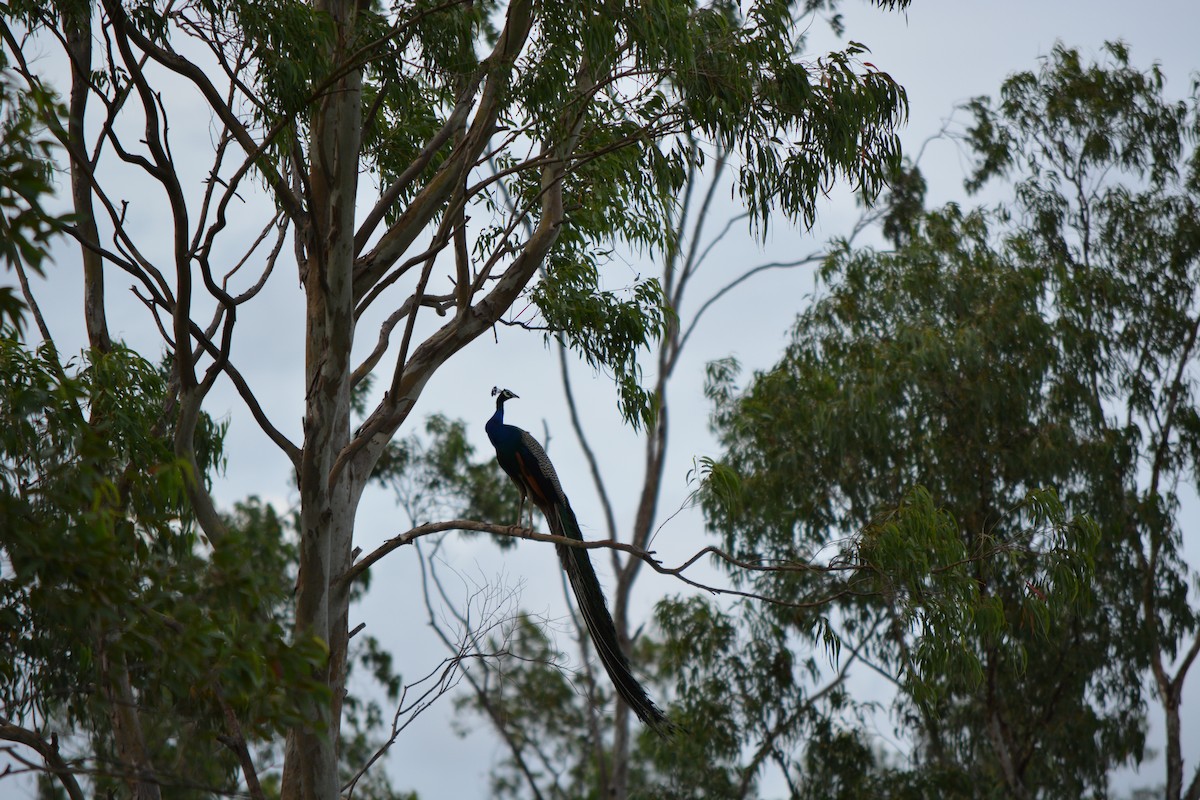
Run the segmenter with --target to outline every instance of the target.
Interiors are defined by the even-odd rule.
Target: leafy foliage
[[[854,563],[868,565],[881,581],[867,599],[842,604],[848,631],[881,620],[888,632],[871,649],[901,681],[906,725],[944,791],[975,797],[984,785],[1019,796],[1077,797],[1104,793],[1110,768],[1144,757],[1144,671],[1157,676],[1197,630],[1198,619],[1188,600],[1189,568],[1180,556],[1177,485],[1197,468],[1192,428],[1195,345],[1200,319],[1200,252],[1196,248],[1196,100],[1167,102],[1159,70],[1137,71],[1121,45],[1108,46],[1108,63],[1085,65],[1077,52],[1058,46],[1039,70],[1006,80],[999,105],[976,99],[968,139],[978,157],[968,188],[1005,176],[1013,181],[1013,202],[994,212],[949,207],[917,213],[924,182],[912,171],[897,190],[887,233],[897,245],[893,252],[835,250],[821,273],[829,289],[799,318],[782,361],[738,392],[730,364],[715,365],[709,390],[717,404],[716,424],[729,452],[721,470],[738,476],[707,496],[708,517],[743,558],[802,560],[852,537]],[[755,588],[787,601],[798,597],[788,582],[772,576],[754,581]],[[1156,677],[1160,693],[1177,692],[1187,665],[1175,678]],[[1178,762],[1168,756],[1168,786],[1178,786]]]
[[[42,201],[53,192],[52,177],[54,142],[45,132],[40,120],[43,113],[59,117],[65,115],[53,97],[45,93],[29,93],[18,90],[8,69],[8,56],[0,50],[0,257],[10,270],[20,265],[40,274],[52,237],[61,229],[64,219],[46,212]],[[19,331],[23,322],[23,304],[11,287],[0,287],[0,325],[12,325]]]
[[[10,334],[0,338],[0,511],[5,523],[0,540],[5,576],[0,585],[0,616],[4,621],[0,698],[5,719],[81,734],[92,741],[78,753],[78,765],[94,771],[97,792],[120,785],[111,737],[129,697],[122,694],[122,683],[134,692],[151,762],[172,769],[162,774],[183,792],[230,784],[238,766],[224,739],[235,734],[225,726],[227,708],[251,741],[269,742],[296,719],[295,695],[322,691],[310,675],[327,656],[323,642],[287,640],[287,570],[293,555],[275,511],[253,498],[235,508],[222,546],[210,550],[191,521],[183,483],[196,479],[175,456],[162,408],[167,386],[162,373],[123,348],[89,355],[83,365],[61,364],[51,344],[30,352]],[[206,431],[206,470],[220,459],[220,429],[210,424]]]
[[[661,337],[665,327],[673,317],[656,278],[640,283],[632,290],[632,300],[623,300],[615,293],[598,289],[598,273],[589,262],[568,266],[557,256],[551,258],[551,269],[546,280],[541,281],[533,290],[532,299],[539,306],[550,329],[560,331],[574,328],[582,332],[568,338],[570,344],[591,367],[610,366],[618,388],[619,403],[624,416],[635,425],[650,425],[657,412],[652,397],[641,389],[641,370],[637,362],[639,352]]]

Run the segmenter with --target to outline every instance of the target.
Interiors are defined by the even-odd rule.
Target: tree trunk
[[[1180,695],[1172,681],[1167,681],[1164,693],[1162,699],[1165,717],[1167,738],[1166,755],[1167,780],[1165,790],[1165,800],[1180,800],[1183,796],[1183,774],[1184,770],[1181,743]]]
[[[346,67],[344,76],[318,100],[313,114],[309,147],[307,258],[301,270],[306,296],[306,406],[303,449],[298,476],[300,495],[300,575],[296,596],[295,637],[317,637],[328,646],[329,658],[317,676],[329,688],[329,700],[313,699],[306,715],[309,721],[289,732],[282,791],[283,800],[334,800],[339,796],[337,743],[345,686],[348,633],[348,593],[334,588],[333,579],[350,566],[355,510],[360,489],[354,469],[342,469],[331,484],[334,463],[350,439],[350,359],[353,330],[354,217],[361,132],[361,70]],[[357,7],[353,0],[317,0],[317,10],[329,14],[337,32],[330,61],[336,70],[353,44]]]
[[[106,322],[102,260],[98,251],[98,232],[93,205],[91,183],[91,165],[86,162],[85,116],[90,89],[89,85],[92,56],[91,4],[78,8],[65,3],[60,5],[67,48],[72,64],[68,123],[68,138],[73,146],[70,150],[70,179],[76,230],[81,242],[81,258],[84,276],[84,316],[90,346],[103,352],[110,352],[112,345]]]
[[[159,785],[147,750],[138,710],[137,699],[133,691],[127,666],[123,653],[114,657],[102,648],[101,663],[106,683],[105,690],[108,698],[114,742],[127,785],[134,800],[161,800]]]

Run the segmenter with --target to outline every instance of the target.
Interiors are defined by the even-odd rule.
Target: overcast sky
[[[1110,38],[1128,42],[1134,65],[1162,64],[1169,94],[1185,94],[1200,60],[1195,42],[1200,23],[1197,0],[1158,2],[916,0],[906,14],[884,12],[853,1],[845,3],[846,36],[871,48],[869,60],[907,88],[912,116],[902,137],[912,153],[949,118],[955,105],[980,94],[995,94],[1007,73],[1035,68],[1057,39],[1092,56]],[[468,420],[479,453],[491,452],[481,427],[494,406],[488,391],[497,383],[522,396],[508,405],[509,420],[538,434],[550,431],[549,450],[586,533],[602,537],[604,524],[567,422],[555,355],[536,334],[503,329],[470,345],[431,380],[413,419],[436,413]],[[728,296],[691,343],[672,390],[672,436],[660,520],[682,505],[688,493],[686,477],[695,457],[716,454],[701,390],[707,360],[734,355],[750,369],[767,367],[778,357],[788,327],[815,287],[811,270],[768,274]],[[278,425],[298,442],[303,398],[302,360],[303,301],[293,273],[274,279],[266,314],[239,320],[238,362]],[[398,789],[415,788],[422,797],[486,797],[488,768],[504,754],[494,737],[484,731],[460,740],[450,729],[451,701],[445,698],[408,729],[386,759]],[[561,646],[571,652],[554,549],[530,542],[507,554],[480,540],[449,539],[442,546],[443,571],[464,603],[478,585],[502,586],[500,611],[514,604],[557,621]],[[392,651],[406,680],[432,670],[446,654],[429,629],[417,585],[418,565],[411,548],[394,553],[374,568],[371,594],[352,614]],[[295,501],[287,462],[255,426],[226,385],[214,399],[209,412],[230,419],[229,468],[217,487],[223,505],[255,493],[286,507]],[[578,367],[572,374],[588,425],[602,444],[597,454],[613,493],[618,524],[632,521],[640,470],[641,442],[618,421],[609,378]],[[745,234],[716,251],[703,285],[711,292],[732,267],[805,253],[846,232],[858,211],[841,191],[827,203],[811,232],[776,225],[762,248]],[[36,291],[63,351],[77,350],[83,341],[79,268],[68,253]],[[366,551],[406,529],[407,520],[388,494],[376,490],[365,497],[358,518],[357,541]],[[937,142],[922,159],[932,204],[962,197],[964,159],[951,142]],[[112,333],[157,354],[157,337],[143,309],[124,292],[128,280],[109,281]],[[654,545],[670,564],[708,543],[696,514],[684,512],[664,525]],[[644,610],[665,594],[686,593],[686,587],[663,576],[644,574],[638,584],[638,602]],[[632,257],[613,264],[610,285],[628,285],[646,267]],[[245,241],[259,232],[257,218],[234,219],[230,239]],[[1200,726],[1193,720],[1183,756],[1193,765],[1200,759]],[[837,45],[819,20],[812,24],[811,53]],[[1125,784],[1161,783],[1164,772],[1157,760]],[[1187,695],[1190,708],[1200,708],[1200,677],[1192,675]],[[162,223],[153,207],[135,208],[146,228]],[[205,115],[187,135],[210,139]],[[367,327],[357,346],[373,344],[375,331]],[[878,735],[893,742],[891,727],[879,724]],[[595,558],[606,583],[606,557]],[[1196,536],[1195,519],[1184,530]]]

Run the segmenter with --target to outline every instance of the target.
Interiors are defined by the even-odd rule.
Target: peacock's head
[[[502,389],[494,386],[491,393],[492,395],[497,397],[497,405],[498,407],[502,405],[505,400],[519,398],[516,394],[507,389]]]

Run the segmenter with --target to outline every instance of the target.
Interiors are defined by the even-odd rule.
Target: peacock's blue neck
[[[504,412],[503,401],[497,403],[497,407],[494,413],[485,426],[485,430],[489,436],[494,441],[504,428],[509,427],[504,425]]]

